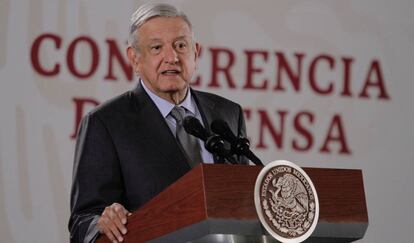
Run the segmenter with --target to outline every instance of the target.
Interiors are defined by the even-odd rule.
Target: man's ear
[[[127,55],[134,72],[134,73],[138,73],[139,58],[137,54],[135,49],[131,46],[128,46],[126,52],[127,50]]]
[[[201,47],[201,46],[197,41],[195,44],[195,56],[196,60],[200,57]]]
[[[201,46],[197,41],[195,44],[195,55],[194,59],[195,57],[196,69],[198,66],[198,60],[200,56],[201,50]]]

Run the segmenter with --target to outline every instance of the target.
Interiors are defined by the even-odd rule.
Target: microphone
[[[205,141],[209,138],[210,134],[208,132],[203,126],[198,119],[193,116],[186,116],[183,120],[183,126],[186,132],[196,137],[201,139],[201,140]]]
[[[198,119],[192,116],[186,116],[183,120],[183,126],[186,132],[202,140],[205,144],[205,148],[211,153],[220,156],[218,157],[223,157],[233,164],[237,163],[229,150],[225,148],[224,140],[220,136],[216,134],[212,134],[204,128]]]
[[[235,154],[239,155],[243,155],[245,156],[255,164],[258,165],[263,165],[262,161],[250,150],[250,143],[248,139],[243,137],[237,137],[235,136],[226,122],[220,119],[219,119],[212,122],[211,127],[212,131],[220,135],[231,144],[231,149]]]

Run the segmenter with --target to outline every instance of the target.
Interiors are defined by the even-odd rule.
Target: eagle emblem
[[[259,218],[267,230],[278,240],[284,242],[301,242],[310,236],[316,226],[319,215],[319,205],[316,192],[312,182],[305,172],[298,166],[288,161],[276,161],[267,165],[260,173],[256,182],[255,195],[255,203]]]

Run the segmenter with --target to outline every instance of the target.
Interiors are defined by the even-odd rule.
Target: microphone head
[[[224,120],[218,119],[211,123],[211,129],[213,132],[218,134],[222,136],[231,143],[235,142],[235,141],[237,138],[233,133],[230,128],[228,124]]]
[[[220,119],[216,119],[218,120],[214,120],[211,124],[211,127],[212,131],[218,134],[225,132],[225,131],[230,128],[229,127],[227,123],[227,122],[224,121]]]
[[[186,116],[183,120],[183,126],[186,132],[204,141],[208,138],[208,133],[206,129],[203,126],[198,119],[193,116]]]

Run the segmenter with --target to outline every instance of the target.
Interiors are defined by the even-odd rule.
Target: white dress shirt
[[[175,105],[164,99],[158,96],[145,86],[144,82],[141,79],[140,81],[144,89],[151,99],[155,104],[166,121],[166,122],[174,136],[175,136],[176,127],[176,123],[175,119],[168,115]],[[178,106],[184,107],[186,111],[186,115],[190,115],[195,117],[205,126],[198,108],[195,101],[192,97],[191,93],[189,89],[185,98]],[[205,149],[204,143],[201,139],[197,139],[200,145],[202,159],[204,163],[214,163],[213,155]]]

